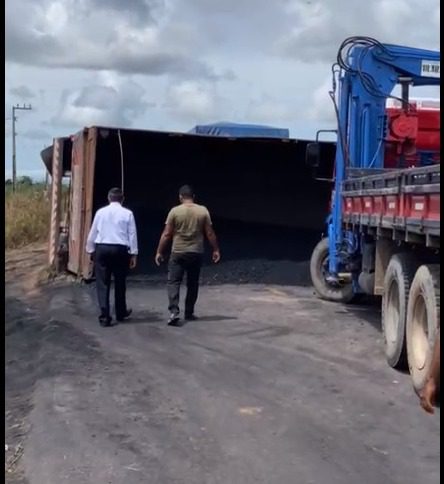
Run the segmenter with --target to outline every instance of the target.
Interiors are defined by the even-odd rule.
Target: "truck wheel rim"
[[[348,284],[341,282],[337,285],[334,285],[327,281],[327,276],[329,273],[329,258],[328,254],[323,258],[321,260],[321,271],[322,277],[326,285],[330,288],[334,290],[339,290],[343,288]]]
[[[387,313],[385,329],[387,344],[391,347],[396,346],[397,341],[398,337],[398,330],[400,322],[400,303],[398,286],[395,280],[392,281],[389,288],[387,299]]]
[[[423,370],[426,364],[427,355],[429,350],[427,314],[426,303],[422,295],[419,294],[414,304],[412,322],[413,331],[412,334],[412,339],[413,359],[416,369]]]

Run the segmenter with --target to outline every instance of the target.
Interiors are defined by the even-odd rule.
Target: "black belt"
[[[127,250],[129,250],[129,248],[127,245],[119,244],[101,243],[95,243],[96,247],[102,247],[100,246],[108,247],[123,248]]]

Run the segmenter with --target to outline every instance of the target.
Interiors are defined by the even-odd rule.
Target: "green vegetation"
[[[43,242],[47,240],[49,228],[50,216],[50,203],[46,193],[44,184],[35,184],[27,177],[23,177],[18,180],[16,192],[12,192],[12,185],[7,179],[5,182],[5,249],[12,249],[20,248],[33,243]]]

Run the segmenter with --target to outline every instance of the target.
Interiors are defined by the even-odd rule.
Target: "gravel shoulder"
[[[432,418],[421,411],[407,375],[389,369],[384,361],[377,307],[347,307],[319,301],[305,285],[292,285],[251,282],[240,284],[208,284],[202,287],[198,308],[200,319],[175,329],[165,324],[165,289],[158,283],[162,276],[129,284],[129,300],[134,312],[133,320],[104,330],[96,322],[94,286],[61,281],[35,289],[28,287],[13,263],[7,275],[5,322],[6,346],[6,442],[11,448],[5,457],[17,459],[6,470],[7,482],[37,484],[86,483],[111,484],[202,484],[274,483],[279,484],[354,484],[359,481],[368,484],[433,484],[439,482],[439,414]],[[44,251],[32,255],[36,271]]]

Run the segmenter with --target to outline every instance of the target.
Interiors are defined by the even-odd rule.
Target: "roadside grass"
[[[45,191],[45,186],[42,184],[34,184],[29,186],[18,186],[14,193],[10,186],[5,186],[5,249],[18,249],[34,243],[43,242],[47,240],[50,221],[50,203]]]

